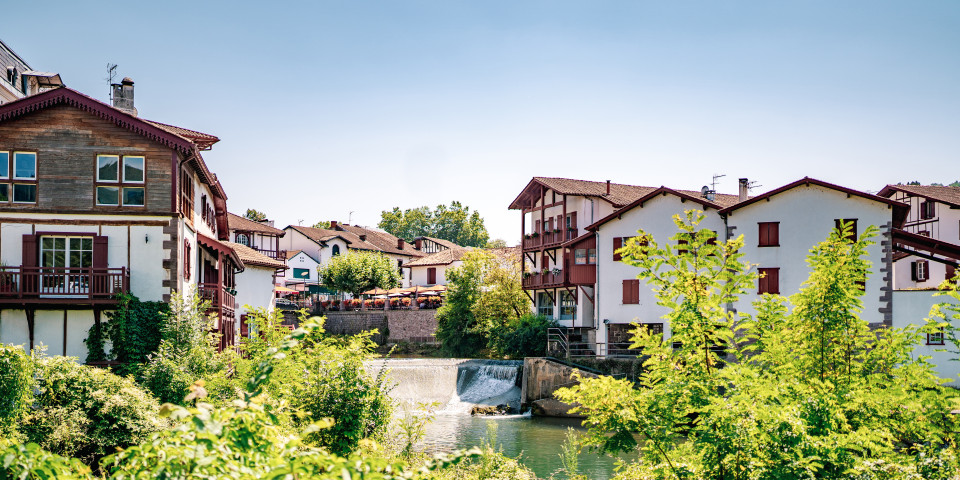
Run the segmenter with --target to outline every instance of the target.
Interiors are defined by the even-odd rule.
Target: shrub
[[[158,404],[151,396],[134,384],[132,380],[115,375],[105,370],[81,365],[73,357],[50,357],[36,360],[36,392],[33,409],[24,418],[20,428],[29,440],[54,453],[80,458],[88,463],[120,447],[135,445],[146,439],[148,435],[161,429],[163,425],[158,416]]]
[[[108,321],[95,326],[91,329],[85,342],[88,349],[87,361],[115,360],[121,363],[115,370],[121,375],[138,374],[141,365],[148,361],[148,356],[156,351],[161,341],[161,329],[169,311],[168,304],[164,302],[142,302],[136,296],[120,293],[116,310],[107,313]],[[109,354],[104,353],[104,339],[109,339],[113,348]]]
[[[63,457],[43,450],[35,443],[24,444],[20,443],[6,442],[0,437],[0,479],[41,479],[54,478],[59,480],[92,479],[90,468],[84,465],[77,459]]]
[[[11,434],[19,418],[25,411],[32,395],[32,377],[33,369],[31,360],[20,346],[6,346],[0,345],[0,435]]]
[[[507,321],[503,328],[491,330],[490,347],[500,355],[518,358],[540,356],[545,356],[547,347],[547,329],[560,326],[555,320],[542,315],[536,315],[529,313],[518,318]]]

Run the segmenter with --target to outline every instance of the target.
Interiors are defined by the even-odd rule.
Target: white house
[[[423,286],[446,285],[447,281],[446,274],[447,270],[461,266],[464,255],[474,248],[455,246],[454,248],[447,248],[410,262],[403,266],[409,270],[408,276],[412,286]]]
[[[283,284],[287,286],[308,285],[318,285],[318,274],[317,269],[320,264],[317,260],[302,250],[287,250],[287,258],[285,262],[286,270],[284,271]]]
[[[59,87],[63,85],[59,74],[55,73],[35,71],[18,55],[0,40],[0,66],[3,70],[0,74],[0,104],[9,102],[53,88]]]
[[[236,306],[241,318],[253,309],[261,308],[271,312],[275,305],[275,292],[276,278],[284,273],[287,269],[286,263],[272,258],[248,246],[229,242],[223,242],[234,250],[244,265],[244,270],[236,275]]]

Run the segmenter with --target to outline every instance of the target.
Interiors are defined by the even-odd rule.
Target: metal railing
[[[0,266],[0,299],[47,298],[64,298],[82,300],[106,300],[119,293],[129,291],[129,273],[126,267],[114,268],[91,268]]]
[[[554,327],[547,330],[547,353],[558,358],[567,358],[588,357],[595,358],[618,357],[635,357],[641,354],[640,350],[630,348],[631,342],[619,342],[611,343],[591,341],[587,332],[595,329],[585,327]]]

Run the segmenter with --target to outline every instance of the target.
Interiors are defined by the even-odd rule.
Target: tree
[[[499,248],[507,248],[508,246],[506,241],[498,238],[499,239],[490,240],[487,242],[484,248],[490,249]]]
[[[244,217],[250,220],[258,222],[262,222],[268,219],[266,214],[255,209],[247,209]]]
[[[658,304],[668,307],[673,337],[665,340],[640,327],[634,333],[634,345],[646,358],[639,388],[624,379],[581,379],[580,385],[557,392],[562,401],[581,404],[577,411],[587,414],[588,444],[606,451],[640,450],[640,461],[621,470],[618,478],[798,479],[803,478],[953,478],[958,473],[954,436],[959,421],[948,414],[958,395],[942,387],[928,363],[911,355],[919,337],[916,328],[871,330],[860,316],[862,291],[857,284],[870,269],[864,254],[877,230],[872,226],[854,242],[848,236],[850,225],[844,225],[811,250],[807,260],[812,272],[799,293],[789,298],[766,294],[754,303],[756,315],[736,317],[725,309],[757,278],[741,257],[742,237],[713,246],[709,240],[714,233],[696,227],[702,215],[687,213],[687,220],[675,219],[680,230],[670,241],[687,240],[684,250],[660,245],[642,231],[619,251],[627,263],[640,267],[639,277],[647,279],[657,293]],[[633,432],[645,437],[639,445]]]
[[[313,225],[312,224],[312,228],[321,229],[330,229],[331,224],[330,221],[319,221]]]
[[[447,270],[448,289],[444,304],[437,312],[438,325],[436,336],[448,353],[457,356],[476,356],[484,347],[493,346],[490,334],[491,330],[503,329],[516,319],[530,310],[529,300],[523,292],[519,267],[516,261],[499,257],[481,250],[473,250],[464,255],[462,266]]]
[[[383,211],[378,227],[396,236],[411,241],[420,236],[430,236],[450,241],[463,246],[482,247],[486,245],[489,235],[478,212],[474,211],[457,201],[453,201],[449,206],[439,204],[434,211],[426,206],[401,211],[399,207],[395,207],[390,211]]]
[[[352,250],[345,254],[334,257],[325,265],[318,267],[319,278],[324,285],[339,291],[347,292],[358,298],[362,292],[376,288],[389,289],[400,285],[400,274],[393,260],[379,252],[356,251]]]

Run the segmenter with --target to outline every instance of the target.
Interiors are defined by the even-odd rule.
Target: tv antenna
[[[354,212],[355,211],[350,211],[348,216],[348,220],[347,224],[349,225],[352,224],[352,215]]]
[[[112,86],[114,82],[114,78],[116,74],[117,64],[112,64],[108,62],[107,69],[108,67],[108,85],[110,85],[109,97],[112,105],[113,98],[112,95],[113,94],[113,90]]]
[[[718,179],[727,176],[724,174],[713,174],[712,176],[711,189],[712,191],[716,192],[716,187],[717,181]]]
[[[748,185],[748,191],[753,189],[756,188],[762,187],[762,184],[760,184],[756,181],[749,181],[747,187]]]

